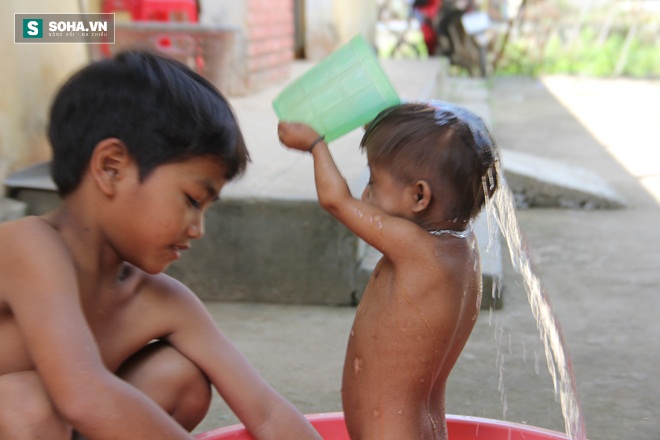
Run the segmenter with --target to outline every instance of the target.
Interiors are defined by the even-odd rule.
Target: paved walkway
[[[551,209],[519,211],[518,216],[562,326],[573,362],[589,436],[593,440],[657,440],[660,436],[660,423],[655,415],[660,406],[657,339],[660,334],[658,295],[660,257],[655,248],[660,241],[660,161],[656,130],[660,122],[652,106],[660,100],[660,82],[573,79],[557,77],[539,81],[523,79],[495,79],[489,98],[495,136],[502,147],[565,161],[600,173],[630,204],[625,210],[581,211]],[[520,279],[505,259],[505,302],[503,310],[482,313],[475,330],[449,381],[447,412],[509,420],[563,431],[559,404],[555,401],[539,338]],[[220,325],[271,384],[305,413],[340,411],[340,378],[345,346],[355,309],[349,307],[293,306],[246,303],[206,303]],[[233,100],[253,155],[253,167],[244,181],[229,188],[227,197],[242,197],[250,187],[270,195],[276,186],[281,197],[308,197],[313,188],[309,159],[281,149],[276,138],[276,120],[269,103],[277,92],[275,88],[253,96]],[[434,68],[433,60],[411,72],[403,68],[386,66],[395,83],[410,86],[411,99],[433,89],[425,79]],[[357,132],[333,145],[341,169],[358,174],[365,163],[356,164]],[[237,422],[220,399],[215,398],[211,412],[197,431],[203,431]],[[301,172],[310,183],[291,187],[286,175]]]

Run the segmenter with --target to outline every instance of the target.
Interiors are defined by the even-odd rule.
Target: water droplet
[[[357,378],[363,367],[363,360],[357,357],[354,360],[353,366],[354,368],[354,374],[355,378]]]
[[[540,373],[540,358],[538,352],[535,352],[534,354],[535,360],[534,367],[536,375],[539,375]]]
[[[375,215],[373,219],[376,225],[377,229],[382,229],[383,227],[383,220],[381,216],[379,215]]]

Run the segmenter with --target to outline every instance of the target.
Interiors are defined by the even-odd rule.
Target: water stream
[[[502,233],[506,241],[513,267],[522,277],[531,311],[535,319],[545,354],[548,369],[552,379],[556,396],[560,403],[565,424],[565,431],[571,440],[586,440],[586,431],[577,393],[572,365],[568,355],[562,331],[543,285],[530,257],[524,238],[517,220],[514,196],[506,183],[502,170],[498,168],[497,172],[500,184],[492,199],[486,204],[490,243],[497,238],[497,226]],[[502,377],[500,377],[501,402],[506,417],[506,397]],[[503,346],[502,332],[496,329],[496,337],[498,347]],[[504,356],[498,354],[498,367],[503,371]]]

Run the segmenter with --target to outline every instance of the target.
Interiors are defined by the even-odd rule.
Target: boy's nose
[[[190,224],[188,232],[189,237],[193,239],[198,239],[203,237],[205,231],[204,222],[204,218],[201,214],[197,221]]]

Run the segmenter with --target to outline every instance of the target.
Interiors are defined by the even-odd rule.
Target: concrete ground
[[[590,440],[657,440],[660,436],[660,376],[658,372],[660,327],[657,291],[660,284],[660,255],[655,248],[660,242],[660,145],[658,141],[660,82],[552,77],[541,79],[494,79],[490,92],[490,108],[494,133],[501,147],[563,161],[595,171],[619,192],[629,205],[623,210],[592,210],[532,209],[517,212],[526,239],[563,330],[572,362]],[[469,343],[449,380],[447,409],[449,413],[503,419],[563,431],[564,425],[521,279],[504,258],[504,307],[497,311],[483,310]],[[250,303],[206,302],[219,325],[274,387],[305,413],[340,411],[341,370],[346,342],[355,310],[351,307],[309,306]],[[245,131],[269,110],[270,101],[256,97],[233,100]],[[238,422],[219,397],[215,398],[210,413],[195,432],[204,431]],[[312,165],[302,158],[297,164],[301,169]],[[257,163],[262,147],[252,152]]]

